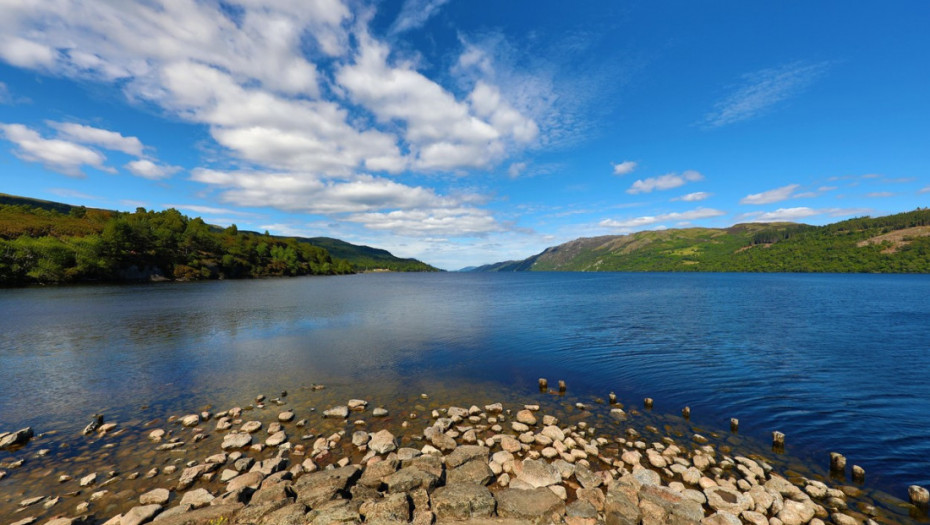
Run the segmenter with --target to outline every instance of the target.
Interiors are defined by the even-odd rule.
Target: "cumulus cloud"
[[[113,169],[105,165],[106,156],[85,146],[64,140],[43,138],[38,132],[21,124],[0,124],[0,128],[6,139],[16,145],[14,152],[19,158],[27,161],[40,163],[48,169],[73,177],[83,177],[82,167],[87,166],[112,173]]]
[[[705,192],[695,192],[671,199],[672,201],[676,201],[695,202],[704,200],[708,198],[714,194]]]
[[[682,186],[689,182],[703,181],[704,177],[699,172],[692,170],[687,170],[681,174],[673,173],[669,173],[661,176],[637,180],[633,184],[626,192],[630,194],[650,193],[655,190],[667,190]]]
[[[815,209],[807,207],[794,207],[792,208],[780,208],[774,211],[766,212],[754,212],[741,215],[737,219],[738,221],[749,222],[791,222],[814,216],[823,215],[827,215],[831,217],[846,217],[858,215],[868,215],[872,210],[865,208],[835,208]]]
[[[135,175],[146,178],[156,180],[166,178],[179,171],[181,168],[176,166],[160,165],[148,159],[140,159],[129,162],[125,166],[128,170]]]
[[[732,93],[715,104],[714,110],[705,116],[704,124],[710,127],[719,127],[751,119],[761,115],[783,101],[799,94],[823,74],[828,68],[829,63],[816,63],[794,62],[783,66],[765,69],[743,75],[741,85]]]
[[[613,174],[618,176],[622,176],[633,172],[637,166],[637,163],[634,161],[624,161],[620,163],[612,164],[613,168]]]
[[[792,184],[781,187],[755,194],[751,194],[746,196],[739,201],[740,204],[748,204],[757,205],[774,203],[788,199],[796,189],[801,186],[797,184]]]
[[[710,208],[697,208],[697,209],[684,212],[674,212],[652,216],[643,216],[625,220],[605,219],[599,222],[599,226],[626,231],[630,231],[652,225],[657,223],[669,221],[688,221],[723,216],[726,212]]]
[[[47,125],[58,131],[59,137],[79,143],[98,146],[108,150],[120,151],[133,156],[143,156],[143,143],[136,137],[127,137],[117,132],[74,123],[47,121]]]

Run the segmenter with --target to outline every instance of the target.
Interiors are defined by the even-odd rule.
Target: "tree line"
[[[68,214],[26,205],[0,205],[0,285],[10,285],[155,279],[188,280],[277,276],[352,274],[353,267],[347,260],[334,258],[324,249],[295,239],[239,231],[235,225],[222,229],[212,227],[199,218],[190,218],[173,209],[156,212],[139,208],[134,212],[122,212],[74,207]]]

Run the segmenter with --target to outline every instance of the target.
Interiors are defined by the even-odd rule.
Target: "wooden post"
[[[682,416],[686,419],[690,419],[691,412],[690,407],[687,406],[682,409]]]
[[[647,409],[652,409],[653,405],[654,402],[652,398],[645,398],[644,401],[644,407]]]
[[[542,392],[543,391],[547,390],[548,384],[548,382],[546,378],[539,378],[538,380],[539,388]]]
[[[739,424],[739,420],[736,418],[731,418],[730,421],[730,426],[731,432],[735,433],[738,432]]]
[[[846,458],[841,454],[834,452],[830,452],[830,470],[835,473],[845,472],[846,462]]]
[[[564,393],[566,390],[566,384],[564,380],[559,380],[558,383],[559,391],[560,393]]]

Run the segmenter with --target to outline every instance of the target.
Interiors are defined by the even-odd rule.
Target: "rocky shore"
[[[857,486],[780,471],[763,455],[734,451],[697,433],[681,434],[633,424],[639,412],[613,402],[595,408],[604,412],[604,419],[566,418],[537,404],[427,407],[425,401],[411,406],[376,406],[361,398],[311,409],[288,407],[286,393],[272,399],[259,396],[246,406],[174,416],[149,422],[136,432],[96,417],[85,430],[102,451],[118,450],[122,440],[138,442],[110,462],[137,468],[124,471],[114,466],[100,466],[99,470],[51,468],[17,480],[23,460],[44,457],[41,433],[31,444],[32,428],[1,436],[22,458],[0,463],[0,492],[12,508],[1,522],[10,524],[89,525],[217,525],[236,524],[279,525],[374,523],[548,524],[587,525],[670,524],[839,525],[925,522],[927,511],[902,501],[876,505]],[[31,494],[31,480],[55,478],[55,493]],[[575,413],[593,409],[577,403]],[[14,485],[22,499],[9,495]]]

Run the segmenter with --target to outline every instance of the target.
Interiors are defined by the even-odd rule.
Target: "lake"
[[[655,411],[676,416],[685,405],[692,409],[691,424],[708,429],[727,429],[731,417],[740,418],[740,435],[766,443],[774,429],[786,433],[789,454],[826,466],[829,452],[838,451],[866,469],[868,484],[905,499],[908,484],[930,485],[930,275],[862,275],[543,273],[491,274],[387,274],[238,281],[14,289],[0,290],[0,431],[26,426],[78,433],[93,413],[102,412],[111,420],[134,420],[146,411],[194,410],[203,404],[228,402],[320,382],[371,396],[417,396],[420,392],[479,391],[483,397],[537,394],[537,377],[567,381],[569,394],[586,403],[614,391],[626,406],[641,406],[643,397],[655,398]]]

